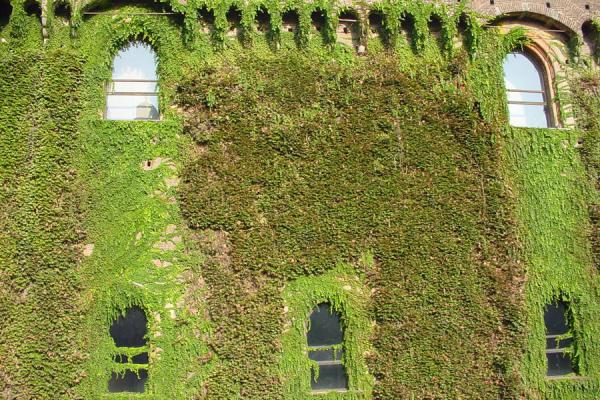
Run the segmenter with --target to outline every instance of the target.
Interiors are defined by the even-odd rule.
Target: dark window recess
[[[144,311],[137,307],[133,307],[126,310],[125,314],[118,317],[113,323],[110,329],[110,333],[117,347],[142,347],[146,345],[147,341],[145,337],[147,330],[147,319]]]
[[[320,9],[316,9],[316,10],[312,12],[311,17],[312,25],[315,30],[320,31],[322,30],[326,23],[326,16],[325,11],[324,11]]]
[[[270,30],[271,20],[270,14],[268,12],[264,7],[261,7],[257,12],[255,19],[256,24],[258,32],[267,32]]]
[[[12,11],[12,7],[10,1],[8,0],[0,0],[0,31],[4,26],[8,25]]]
[[[282,14],[283,29],[288,32],[294,32],[298,29],[299,23],[299,15],[297,11],[295,10],[289,10]]]
[[[149,357],[147,352],[145,352],[134,356],[132,356],[128,359],[127,355],[123,354],[118,354],[114,356],[114,361],[118,363],[129,363],[127,362],[134,364],[148,364]]]
[[[342,343],[343,337],[343,333],[341,327],[339,315],[332,310],[329,303],[323,303],[316,307],[311,314],[310,319],[310,329],[307,336],[308,344],[310,347],[321,346],[328,346]]]
[[[338,313],[334,312],[329,303],[322,303],[317,306],[310,315],[310,328],[307,334],[308,350],[309,358],[317,363],[318,367],[318,378],[314,370],[311,369],[311,386],[313,391],[348,390],[348,377],[344,366],[342,362],[343,352],[342,348],[343,342],[343,331]]]
[[[371,33],[374,33],[381,34],[383,29],[383,15],[381,12],[377,11],[371,11],[368,16],[369,26]]]
[[[573,344],[573,339],[569,334],[569,329],[567,317],[568,313],[568,307],[566,303],[562,302],[557,302],[546,306],[544,314],[544,319],[546,330],[546,347],[547,369],[547,376],[561,376],[570,374],[575,372],[571,358],[568,350]]]
[[[25,11],[27,15],[32,16],[37,16],[35,17],[41,18],[42,13],[40,4],[35,0],[27,0],[23,5]]]
[[[70,5],[66,2],[61,2],[55,5],[54,15],[59,18],[61,18],[66,20],[70,20],[71,16],[71,9]]]
[[[230,31],[237,29],[241,26],[242,17],[242,13],[239,9],[235,7],[231,7],[228,11],[226,15],[226,18],[228,22]]]
[[[144,393],[145,388],[145,384],[148,378],[148,374],[147,370],[142,369],[137,371],[127,370],[122,373],[113,372],[110,380],[108,384],[108,391],[112,393],[125,392]]]

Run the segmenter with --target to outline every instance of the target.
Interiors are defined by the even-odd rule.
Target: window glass
[[[548,98],[543,81],[543,76],[540,69],[529,56],[523,53],[509,53],[504,61],[504,78],[507,94],[510,124],[514,126],[527,127],[549,127],[548,106]]]
[[[319,375],[318,379],[315,379],[314,370],[311,370],[312,391],[338,390],[346,390],[348,387],[348,378],[344,366],[341,364],[333,364],[329,365],[319,365]]]
[[[134,42],[119,52],[115,58],[113,64],[112,79],[109,83],[108,88],[106,118],[114,120],[150,120],[159,118],[158,105],[158,80],[156,72],[156,55],[152,48],[147,44],[139,42]]]
[[[125,392],[144,393],[145,386],[148,376],[147,370],[141,369],[137,371],[127,370],[122,373],[113,372],[108,384],[108,391],[112,393]]]
[[[327,303],[323,303],[316,307],[311,314],[310,319],[310,329],[307,337],[309,346],[326,346],[341,343],[343,334],[338,314],[332,311],[330,305]]]
[[[145,337],[147,330],[147,320],[144,311],[137,307],[132,307],[127,310],[124,315],[120,315],[113,323],[110,329],[110,333],[117,347],[141,347],[146,345],[146,341]]]
[[[565,302],[558,302],[546,306],[544,316],[544,320],[547,334],[552,335],[559,335],[567,333],[569,329],[567,324],[566,315],[567,310]]]
[[[333,310],[329,303],[323,303],[314,308],[310,316],[310,327],[307,334],[308,352],[308,357],[318,365],[318,379],[314,369],[311,369],[311,387],[313,391],[342,390],[348,390],[348,377],[342,361],[343,355],[343,332],[339,314]]]
[[[563,302],[555,302],[546,306],[544,312],[544,320],[546,332],[546,348],[547,370],[547,376],[558,376],[570,374],[575,372],[569,350],[573,344],[573,339],[569,332],[568,319],[567,320],[568,305]]]

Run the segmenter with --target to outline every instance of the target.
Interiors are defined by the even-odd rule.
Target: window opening
[[[68,21],[71,19],[71,9],[70,5],[66,2],[60,2],[55,5],[54,13],[55,17]]]
[[[360,26],[359,19],[358,15],[355,10],[348,9],[341,12],[339,16],[338,35],[338,40],[342,43],[352,46],[358,46],[360,39]]]
[[[23,5],[25,11],[27,15],[31,16],[35,16],[39,18],[41,18],[42,13],[40,4],[37,1],[33,0],[27,0]]]
[[[138,307],[133,307],[126,310],[124,314],[119,316],[112,324],[109,331],[116,348],[116,353],[113,358],[115,365],[108,384],[108,391],[112,393],[117,392],[126,392],[143,393],[148,376],[147,368],[149,361],[147,338],[147,319],[143,310]]]
[[[507,94],[509,117],[509,121],[512,126],[545,128],[550,126],[550,112],[548,95],[544,79],[544,75],[538,62],[530,55],[524,52],[514,52],[508,54],[504,62],[504,78]]]
[[[310,316],[310,326],[307,334],[308,352],[308,357],[318,365],[318,378],[314,369],[311,368],[311,387],[314,392],[327,391],[343,391],[348,389],[348,377],[344,366],[342,362],[343,354],[343,337],[344,335],[340,321],[340,317],[338,313],[334,311],[329,303],[323,303],[314,308]]]
[[[156,71],[156,65],[157,59],[154,51],[148,44],[140,42],[133,42],[120,51],[115,58],[113,63],[112,80],[108,83],[107,96],[106,118],[112,120],[159,120],[158,101],[158,81]]]
[[[10,17],[12,13],[12,8],[11,4],[9,0],[0,0],[0,31],[9,23]]]
[[[573,344],[573,339],[568,322],[568,305],[562,301],[546,305],[544,313],[544,319],[546,331],[546,347],[547,369],[547,376],[551,377],[568,375],[575,372],[569,351]]]
[[[283,29],[284,31],[291,32],[296,32],[298,28],[299,24],[299,15],[297,11],[295,10],[289,10],[282,14]]]
[[[379,11],[371,11],[368,17],[370,32],[377,35],[382,35],[383,25],[383,14]]]
[[[227,11],[226,17],[229,27],[229,31],[228,35],[235,36],[241,31],[242,14],[240,10],[236,7],[232,7]]]
[[[324,11],[320,9],[317,9],[311,13],[311,21],[313,28],[317,31],[321,32],[323,29],[326,23],[326,15]]]
[[[271,20],[270,14],[268,12],[264,7],[260,7],[258,11],[257,12],[255,19],[256,24],[258,32],[264,33],[268,32],[270,30]]]
[[[205,6],[200,9],[199,14],[199,19],[201,27],[201,31],[204,33],[210,33],[214,31],[215,18],[214,11],[209,9]]]

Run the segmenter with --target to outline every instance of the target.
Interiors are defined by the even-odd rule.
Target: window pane
[[[335,351],[332,348],[327,350],[323,350],[309,351],[309,358],[314,361],[328,361],[341,360],[343,354],[343,350],[339,350]]]
[[[319,377],[317,381],[315,381],[314,371],[311,369],[311,386],[313,391],[324,390],[347,390],[348,386],[348,379],[343,364],[335,364],[333,365],[323,365],[319,366]]]
[[[539,71],[530,59],[522,53],[509,53],[505,59],[503,67],[504,71],[505,84],[507,89],[534,90],[542,91],[542,83]]]
[[[146,345],[146,340],[144,337],[147,330],[147,321],[144,311],[137,307],[128,308],[124,316],[120,316],[115,320],[110,329],[110,333],[117,347],[141,347]]]
[[[546,306],[544,314],[544,319],[546,330],[546,335],[559,335],[564,334],[568,332],[568,328],[566,319],[566,315],[567,309],[566,304],[562,302],[558,302]]]
[[[107,109],[106,118],[112,120],[155,120],[159,118],[158,107],[158,96],[138,96],[116,95],[109,95],[107,98]]]
[[[544,102],[543,94],[541,93],[516,92],[507,92],[508,102],[514,101],[537,102]]]
[[[520,127],[532,127],[543,128],[548,127],[546,108],[542,105],[534,105],[508,104],[510,125]]]
[[[135,42],[120,51],[115,58],[113,64],[113,69],[112,78],[115,79],[153,80],[157,80],[156,71],[156,57],[152,48],[147,44],[139,42]]]
[[[547,373],[548,376],[557,376],[569,374],[574,372],[572,366],[571,359],[569,355],[565,353],[547,353],[547,364],[548,368]]]
[[[333,312],[329,303],[322,303],[315,308],[311,314],[310,319],[310,329],[307,336],[308,344],[310,346],[325,346],[342,343],[343,333],[341,328],[340,319],[337,313]]]
[[[144,393],[144,386],[147,380],[148,376],[147,370],[139,370],[137,373],[127,369],[124,374],[113,372],[108,385],[108,391],[112,393],[119,392],[127,392]]]

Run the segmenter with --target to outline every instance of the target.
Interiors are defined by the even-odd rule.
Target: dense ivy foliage
[[[512,399],[593,399],[600,389],[597,267],[591,259],[598,256],[598,196],[593,187],[600,169],[597,72],[580,70],[569,83],[579,131],[509,129],[507,123],[501,64],[506,52],[527,43],[527,33],[520,28],[501,36],[495,29],[485,30],[464,5],[384,1],[371,6],[382,15],[382,27],[369,27],[363,15],[358,18],[361,44],[369,51],[364,57],[336,42],[340,12],[350,10],[330,1],[166,1],[142,4],[97,1],[73,3],[71,19],[55,12],[58,2],[46,2],[46,42],[41,41],[40,18],[31,4],[15,0],[11,19],[0,35],[0,199],[4,205],[0,216],[0,395],[5,398],[67,399],[309,399],[311,362],[306,353],[305,330],[309,312],[318,302],[329,301],[341,316],[346,335],[344,361],[349,374],[350,392],[318,395],[330,399]],[[140,39],[157,50],[162,121],[103,121],[105,82],[110,78],[112,58],[123,45]],[[110,373],[126,368],[113,360],[118,351],[108,332],[112,321],[130,305],[142,307],[148,318],[149,379],[145,395],[107,394]],[[572,302],[575,358],[582,379],[546,380],[542,307],[556,297]],[[300,24],[291,32],[283,28],[283,14],[296,9]],[[233,5],[242,12],[237,30],[231,30],[228,13]],[[258,32],[257,12],[267,12],[271,21],[266,31]],[[319,32],[312,24],[315,10],[326,16]],[[430,34],[431,18],[438,18],[442,31]],[[201,13],[213,13],[215,23],[207,28]],[[115,13],[108,15],[83,14],[89,10]],[[174,15],[139,15],[174,11]]]

